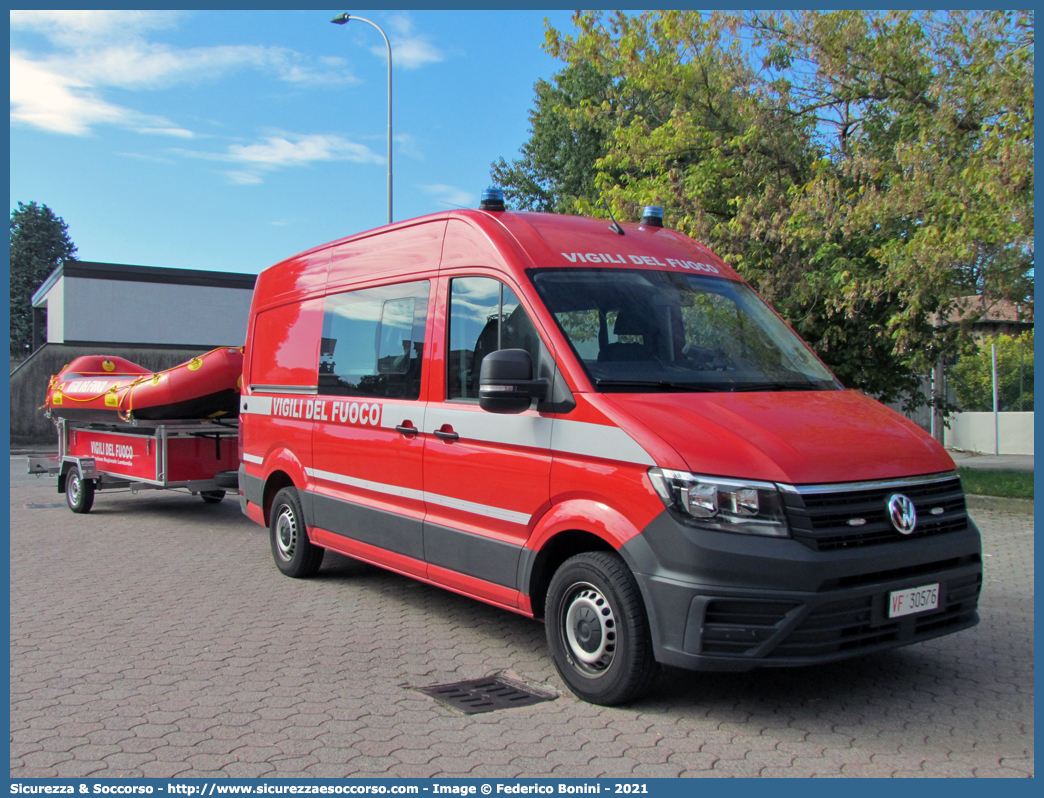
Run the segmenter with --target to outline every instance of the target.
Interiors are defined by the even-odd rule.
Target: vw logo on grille
[[[904,535],[909,535],[914,531],[917,519],[915,506],[912,500],[902,494],[894,494],[888,498],[888,511],[891,522],[898,532]]]

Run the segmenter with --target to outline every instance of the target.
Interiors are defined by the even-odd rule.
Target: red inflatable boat
[[[243,357],[243,348],[216,348],[166,371],[152,372],[122,358],[114,356],[85,356],[77,358],[50,380],[45,405],[53,417],[90,421],[230,418],[238,416]]]

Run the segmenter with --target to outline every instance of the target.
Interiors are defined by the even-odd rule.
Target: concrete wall
[[[945,432],[945,446],[990,454],[996,453],[998,441],[1000,454],[1034,454],[1034,412],[1002,412],[998,414],[999,424],[996,424],[993,412],[965,412],[955,414],[950,418],[949,425]],[[999,425],[999,440],[996,433]]]
[[[233,288],[83,278],[66,275],[48,294],[49,340],[133,343],[146,341],[152,344],[187,346],[244,345],[252,291]],[[50,304],[59,295],[64,297],[64,315]],[[63,322],[56,321],[63,315]]]
[[[40,348],[11,373],[10,392],[10,405],[11,445],[55,444],[58,440],[52,421],[45,417],[42,408],[50,378],[77,357],[85,355],[101,355],[118,356],[154,371],[166,369],[187,361],[213,347],[191,347],[172,349],[163,349],[127,346],[85,347],[49,343]]]

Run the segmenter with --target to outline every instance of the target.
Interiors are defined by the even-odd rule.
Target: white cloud
[[[406,133],[402,134],[393,134],[393,143],[398,146],[398,151],[403,155],[418,160],[424,160],[424,156],[418,147],[416,137],[411,134]]]
[[[224,153],[183,150],[172,150],[175,154],[201,159],[237,163],[240,169],[223,173],[231,182],[244,185],[261,183],[265,172],[285,168],[308,166],[318,162],[345,161],[367,164],[384,164],[386,159],[365,146],[337,136],[321,134],[299,134],[284,132],[276,132],[255,143],[230,145]]]
[[[445,59],[445,53],[433,44],[427,36],[414,33],[412,20],[406,14],[395,14],[388,18],[382,27],[387,30],[392,51],[393,65],[406,69],[415,69],[433,63],[439,63]],[[369,47],[374,54],[387,58],[387,48],[382,41],[379,45]]]
[[[186,129],[174,127],[166,127],[155,125],[143,126],[134,128],[136,132],[144,134],[164,135],[187,138],[192,138],[196,135],[191,131]]]
[[[83,47],[93,40],[104,39],[111,41],[137,38],[147,31],[174,27],[183,13],[175,11],[93,10],[10,10],[10,24],[12,29],[40,33],[57,45],[69,48]]]
[[[257,173],[240,171],[229,171],[224,173],[231,183],[238,185],[251,185],[263,183],[262,177]]]
[[[142,114],[104,99],[105,89],[153,90],[180,84],[217,80],[236,70],[248,69],[273,73],[277,79],[297,85],[321,85],[357,83],[343,58],[310,58],[287,48],[250,45],[180,48],[147,41],[144,35],[153,30],[174,26],[181,15],[177,12],[111,11],[11,11],[12,30],[43,34],[54,47],[49,51],[11,50],[11,123],[74,135],[86,135],[97,125],[115,125],[142,132],[189,137],[193,133],[167,120]]]
[[[263,142],[247,145],[231,145],[226,155],[227,159],[266,168],[306,165],[313,162],[342,160],[360,163],[385,163],[385,158],[373,152],[364,146],[336,136],[318,134],[306,135],[285,134],[267,137]]]
[[[12,123],[27,125],[48,131],[76,135],[87,135],[93,126],[103,124],[116,125],[154,133],[162,132],[180,136],[192,136],[191,132],[180,128],[164,118],[139,113],[101,99],[91,85],[78,77],[53,72],[26,58],[20,53],[12,51],[10,59],[11,86],[10,93]]]
[[[419,184],[418,187],[425,193],[442,203],[450,206],[467,208],[476,206],[477,200],[473,192],[465,190],[455,186],[443,184]]]

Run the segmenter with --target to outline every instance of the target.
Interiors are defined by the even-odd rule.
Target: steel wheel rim
[[[292,559],[297,546],[298,532],[297,519],[292,507],[285,505],[280,509],[276,522],[276,534],[275,538],[278,554],[282,560],[288,562]]]
[[[578,583],[570,589],[562,619],[569,658],[574,667],[580,672],[589,677],[601,676],[608,670],[614,660],[617,646],[617,635],[615,618],[611,605],[598,589],[588,583]]]
[[[83,489],[82,482],[77,473],[71,472],[67,481],[67,491],[70,503],[75,506],[81,503]]]

